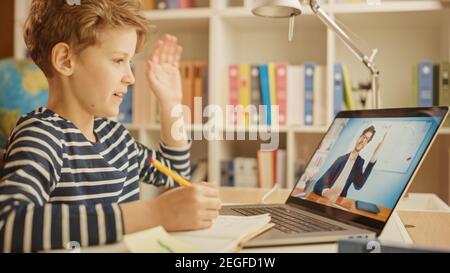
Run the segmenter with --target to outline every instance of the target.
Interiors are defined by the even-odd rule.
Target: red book
[[[228,74],[229,78],[229,96],[230,94],[229,104],[234,107],[238,106],[239,104],[239,95],[240,81],[240,77],[239,66],[237,65],[230,65]],[[235,111],[234,114],[229,113],[226,115],[232,118],[232,119],[230,123],[232,125],[236,125],[237,123],[237,115]]]
[[[287,123],[287,115],[286,111],[287,97],[287,64],[276,64],[275,68],[276,88],[276,94],[277,102],[279,106],[279,125],[284,127]]]
[[[195,6],[195,0],[178,0],[178,4],[177,7],[180,8],[191,8]]]

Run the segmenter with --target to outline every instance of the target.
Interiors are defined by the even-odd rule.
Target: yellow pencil
[[[168,168],[166,166],[162,165],[162,163],[155,159],[152,158],[149,160],[150,164],[151,164],[162,173],[172,178],[173,178],[173,180],[180,184],[180,185],[189,187],[193,185],[192,184],[179,175]]]

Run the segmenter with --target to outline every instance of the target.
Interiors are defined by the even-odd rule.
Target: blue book
[[[177,9],[178,7],[178,5],[177,0],[167,0],[167,8],[170,9]]]
[[[305,83],[304,87],[305,93],[304,116],[304,124],[307,125],[313,125],[313,93],[314,73],[315,65],[311,63],[305,63],[304,68],[305,66],[305,76],[304,74],[305,79],[304,83]]]
[[[119,111],[118,120],[120,123],[127,124],[131,124],[132,122],[132,95],[133,87],[131,84],[128,88],[128,91],[123,100],[120,106]]]
[[[269,73],[269,69],[267,64],[262,64],[264,65],[260,65],[260,81],[261,87],[260,85],[261,93],[261,99],[262,105],[266,107],[266,112],[264,113],[264,117],[263,121],[260,122],[263,123],[265,119],[265,125],[271,126],[271,109],[270,92]]]
[[[335,64],[334,66],[333,85],[333,92],[334,96],[333,105],[334,113],[335,117],[342,109],[342,106],[344,102],[344,94],[343,73],[343,68],[341,64]]]
[[[419,62],[418,69],[419,76],[418,80],[419,104],[420,107],[428,107],[433,106],[433,80],[434,82],[433,75],[433,63],[428,61]]]

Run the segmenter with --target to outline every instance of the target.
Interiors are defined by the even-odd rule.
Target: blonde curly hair
[[[53,73],[50,59],[53,47],[60,42],[67,43],[77,54],[87,47],[97,43],[102,30],[124,27],[135,27],[138,38],[137,51],[145,44],[148,32],[151,26],[149,21],[140,14],[140,0],[81,0],[78,5],[66,0],[33,0],[31,4],[30,12],[25,24],[24,33],[24,39],[30,55],[33,60],[44,73],[48,77],[52,77]]]

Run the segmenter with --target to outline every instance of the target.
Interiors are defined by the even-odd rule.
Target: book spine
[[[156,7],[157,9],[162,10],[168,9],[168,0],[157,0]]]
[[[450,70],[450,63],[448,62],[443,62],[440,64],[439,83],[439,105],[444,106],[449,106],[450,104],[450,84],[449,80]],[[444,126],[450,127],[450,118],[447,118],[447,119],[444,124]]]
[[[270,92],[269,76],[268,65],[264,64],[260,66],[260,77],[262,105],[265,106],[266,110],[264,114],[265,119],[265,123],[263,124],[270,126],[272,123],[271,111]]]
[[[178,0],[178,4],[177,7],[181,9],[187,8],[191,8],[194,7],[194,0]]]
[[[314,75],[313,106],[313,122],[314,126],[320,126],[326,124],[326,112],[327,106],[326,101],[326,83],[325,70],[323,66],[319,66],[317,65],[315,69]]]
[[[304,113],[305,117],[304,124],[307,125],[313,125],[313,93],[314,73],[315,65],[311,63],[305,63],[305,102]]]
[[[255,106],[258,111],[256,113],[252,113],[251,120],[251,124],[255,125],[259,123],[259,115],[258,117],[259,110],[259,106],[261,103],[261,93],[260,82],[259,77],[260,79],[259,66],[257,65],[252,65],[251,68],[251,104]]]
[[[271,125],[275,124],[279,124],[278,122],[279,118],[279,114],[277,110],[276,112],[274,106],[278,105],[277,101],[276,90],[276,79],[275,64],[273,63],[269,63],[268,67],[269,71],[269,88],[271,111]]]
[[[235,110],[239,103],[239,67],[238,65],[230,65],[228,75],[229,73],[229,104],[235,108]],[[230,125],[236,125],[237,123],[237,116],[235,111],[231,112],[233,113],[227,113],[230,118]]]
[[[334,65],[334,69],[333,84],[334,82],[333,89],[333,93],[334,97],[333,102],[334,115],[337,115],[342,109],[344,92],[343,81],[343,74],[342,65],[340,64],[336,64]]]
[[[241,125],[248,125],[249,123],[249,116],[247,112],[246,111],[251,102],[251,90],[250,83],[251,85],[250,70],[250,65],[248,64],[241,64],[239,67],[240,76],[239,87],[239,103],[243,108],[244,110],[243,115],[238,115],[238,124]]]
[[[141,5],[142,10],[154,10],[156,7],[156,0],[143,0],[142,3],[142,7]]]
[[[276,90],[277,102],[279,106],[279,125],[284,127],[287,123],[287,111],[286,107],[287,87],[287,64],[277,64],[276,67]]]
[[[177,9],[178,5],[177,0],[167,0],[167,8],[170,9]]]
[[[349,74],[346,66],[344,65],[342,65],[343,78],[344,88],[344,100],[348,110],[355,110],[355,104],[353,98],[353,92],[351,84],[349,77]]]
[[[426,61],[424,62],[419,63],[419,76],[418,83],[419,91],[419,106],[422,107],[428,107],[433,106],[433,66],[432,62]]]

